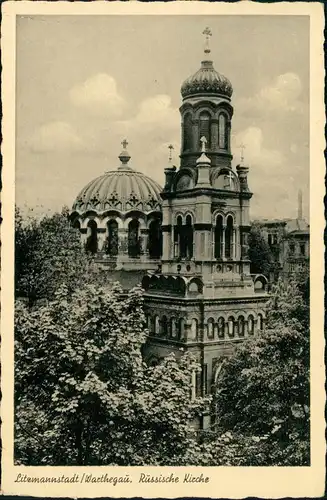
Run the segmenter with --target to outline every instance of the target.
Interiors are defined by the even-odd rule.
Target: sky
[[[305,16],[172,16],[21,16],[17,16],[16,77],[16,202],[18,206],[44,212],[58,211],[65,205],[71,207],[80,190],[92,179],[118,167],[122,140],[127,138],[132,168],[153,178],[162,185],[169,155],[168,144],[174,144],[174,164],[179,166],[181,83],[198,69],[203,57],[204,37],[202,33],[206,25],[212,29],[211,54],[215,69],[230,79],[234,88],[233,99],[232,141],[233,167],[239,162],[241,143],[245,144],[244,158],[250,168],[248,180],[253,196],[251,203],[251,217],[297,217],[298,189],[303,190],[303,213],[308,218],[309,209],[309,18]]]

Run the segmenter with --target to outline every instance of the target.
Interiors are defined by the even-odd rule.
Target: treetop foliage
[[[32,216],[24,218],[17,207],[15,214],[15,284],[16,296],[25,298],[31,307],[40,299],[53,299],[57,289],[63,284],[72,292],[86,282],[93,282],[100,279],[100,275],[97,271],[92,258],[85,251],[81,244],[79,231],[71,226],[69,219],[69,210],[64,207],[61,213],[57,213],[51,216],[47,215],[39,219]]]
[[[206,456],[200,452],[192,422],[209,404],[208,400],[200,398],[192,401],[190,397],[190,383],[193,370],[200,368],[191,354],[178,359],[172,354],[156,367],[147,367],[142,358],[141,349],[145,341],[145,331],[141,289],[137,288],[124,295],[119,284],[115,284],[110,290],[89,285],[71,294],[64,284],[55,294],[55,299],[45,306],[29,309],[22,303],[16,307],[16,405],[17,409],[16,456],[20,463],[111,465],[177,465],[204,461]]]
[[[280,280],[273,288],[267,310],[267,320],[266,329],[260,336],[246,341],[236,349],[235,354],[229,359],[224,368],[215,399],[215,406],[221,431],[229,431],[234,433],[234,446],[239,447],[241,441],[249,439],[249,444],[255,435],[258,439],[257,447],[262,451],[262,465],[276,464],[291,465],[303,465],[309,463],[309,408],[310,404],[309,363],[309,306],[301,290],[302,284],[294,279],[287,284]],[[245,449],[244,460],[251,447]]]

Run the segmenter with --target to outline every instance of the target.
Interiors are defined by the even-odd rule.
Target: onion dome
[[[138,210],[147,213],[161,210],[161,198],[160,194],[162,190],[161,186],[156,182],[142,173],[134,170],[128,164],[130,156],[126,149],[127,141],[123,141],[123,150],[119,156],[121,163],[117,170],[107,172],[91,181],[81,191],[78,195],[73,205],[73,210],[82,213],[89,211],[93,211],[100,213],[110,210],[116,210],[120,212],[127,212],[131,210]]]
[[[227,97],[229,99],[231,98],[233,91],[231,82],[223,75],[219,73],[214,69],[212,60],[207,58],[211,51],[209,47],[209,37],[211,36],[211,32],[209,28],[206,28],[203,33],[206,37],[206,43],[204,51],[205,53],[206,59],[202,61],[200,69],[196,73],[185,80],[181,87],[181,93],[183,98],[191,97],[204,94],[208,94]]]

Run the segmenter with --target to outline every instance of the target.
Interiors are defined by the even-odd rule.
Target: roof
[[[232,96],[233,90],[231,82],[223,75],[218,73],[214,68],[212,60],[203,60],[199,70],[184,81],[181,87],[181,93],[183,98],[190,97],[197,94],[213,94],[224,95],[229,98]]]
[[[283,219],[263,219],[251,221],[265,227],[274,226],[279,225],[285,228],[286,233],[292,233],[297,232],[305,234],[309,232],[310,227],[306,220],[302,219],[295,219],[287,218]]]
[[[149,177],[128,167],[124,168],[121,167],[117,170],[107,172],[89,182],[79,193],[73,205],[73,210],[81,213],[92,210],[100,213],[109,210],[117,210],[121,212],[127,212],[131,210],[139,210],[146,213],[161,210],[161,201],[160,192],[163,190],[159,184]]]

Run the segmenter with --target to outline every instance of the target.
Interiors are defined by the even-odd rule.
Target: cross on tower
[[[203,32],[203,33],[205,36],[206,37],[205,46],[204,52],[206,53],[210,53],[209,40],[212,35],[211,29],[208,27],[207,26]]]
[[[202,147],[202,153],[205,153],[206,152],[206,148],[207,140],[205,136],[202,136],[200,140]]]
[[[126,149],[128,145],[128,141],[125,139],[121,142],[121,146],[122,145],[124,149]]]
[[[244,161],[244,151],[246,148],[246,146],[242,143],[240,146],[241,153],[240,154],[240,160],[242,164]]]
[[[224,186],[224,188],[231,188],[232,184],[232,182],[233,176],[231,171],[230,170],[228,174],[225,174],[225,177],[224,177],[227,182],[228,182],[227,185]]]
[[[174,149],[174,147],[171,143],[168,147],[169,151],[170,149],[169,154],[169,162],[173,161],[172,160],[172,152]]]

